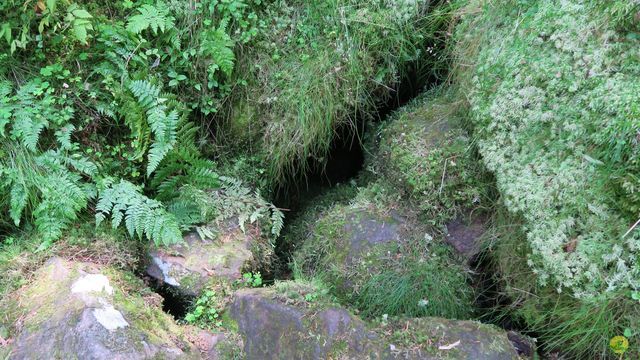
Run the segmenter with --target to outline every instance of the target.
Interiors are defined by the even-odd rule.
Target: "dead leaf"
[[[578,241],[577,238],[574,238],[564,245],[564,248],[565,252],[570,253],[574,252],[576,249]]]
[[[46,6],[43,1],[41,1],[41,0],[37,2],[35,6],[35,12],[39,15],[46,10]]]
[[[457,341],[451,344],[447,345],[443,345],[438,347],[439,350],[449,350],[458,346],[459,344],[460,346],[460,340]]]

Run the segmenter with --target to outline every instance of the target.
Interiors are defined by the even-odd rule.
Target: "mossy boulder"
[[[237,292],[229,310],[232,318],[236,323],[238,332],[244,340],[244,351],[247,359],[517,359],[518,355],[505,332],[491,326],[469,321],[457,321],[434,318],[391,320],[382,324],[368,324],[333,301],[320,288],[304,283],[289,281],[278,283],[272,288],[246,289]]]
[[[468,222],[475,223],[476,219],[467,219],[470,213],[482,213],[482,209],[488,205],[490,200],[491,180],[481,164],[481,160],[474,150],[471,138],[463,127],[466,121],[467,113],[465,103],[456,97],[455,91],[437,88],[427,92],[394,113],[379,129],[378,142],[370,141],[369,147],[373,147],[368,153],[372,154],[367,161],[375,172],[381,175],[396,188],[405,201],[420,212],[422,220],[443,229],[453,223],[457,230],[461,229],[459,225]],[[475,244],[464,244],[463,253],[468,254]],[[478,236],[465,236],[463,240],[470,240]]]
[[[294,261],[299,277],[314,278],[326,284],[341,301],[354,306],[369,318],[385,314],[415,316],[441,316],[460,319],[469,317],[473,308],[473,291],[468,282],[468,272],[451,248],[440,240],[432,228],[418,221],[416,213],[399,205],[392,195],[394,190],[378,183],[373,183],[360,190],[348,205],[343,203],[328,207],[312,216],[301,217],[308,222],[298,227],[308,227],[303,245],[294,253]]]
[[[248,359],[305,359],[354,358],[368,349],[374,339],[363,322],[338,305],[328,302],[313,286],[292,282],[282,282],[271,288],[251,289],[244,289],[237,292],[229,309],[231,318],[236,322],[238,333],[244,338],[244,350]]]
[[[427,318],[395,319],[379,325],[375,331],[385,337],[385,342],[389,344],[390,352],[398,358],[421,359],[488,359],[495,360],[520,359],[518,352],[510,339],[509,333],[497,327],[474,321],[463,321],[432,317]]]
[[[447,242],[468,260],[478,253],[485,229],[484,225],[493,196],[493,184],[472,144],[472,140],[464,126],[467,122],[467,107],[453,89],[436,88],[426,92],[391,115],[388,120],[381,124],[375,136],[371,136],[366,143],[368,149],[367,168],[378,178],[383,178],[402,200],[405,206],[415,210],[421,222],[433,226]]]
[[[52,258],[34,274],[34,281],[16,292],[3,313],[7,314],[7,318],[13,320],[15,334],[9,359],[39,359],[62,358],[97,359],[149,359],[153,358],[178,359],[200,358],[200,352],[187,339],[181,327],[175,324],[172,318],[163,312],[158,306],[157,295],[149,292],[140,281],[127,274],[100,265],[67,261],[60,258]]]
[[[184,238],[184,242],[164,248],[153,248],[150,252],[150,259],[146,272],[150,276],[162,284],[170,286],[180,294],[189,297],[198,296],[203,288],[209,283],[216,282],[225,282],[229,283],[242,278],[243,271],[251,271],[269,269],[273,251],[268,238],[264,236],[258,226],[248,225],[242,230],[236,218],[225,222],[224,227],[219,227],[214,239],[203,238],[198,232],[189,233]]]

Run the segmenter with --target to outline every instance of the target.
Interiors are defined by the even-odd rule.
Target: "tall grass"
[[[252,119],[263,127],[260,136],[265,160],[269,165],[269,177],[276,183],[304,174],[310,165],[322,166],[337,129],[346,127],[356,134],[359,121],[392,95],[411,66],[419,72],[410,76],[441,73],[443,58],[439,50],[447,35],[446,28],[452,13],[450,2],[444,2],[440,7],[424,1],[399,9],[377,2],[339,1],[333,0],[319,2],[277,1],[266,11],[272,22],[261,44],[243,56],[240,74],[250,74],[249,86],[240,99],[236,98],[232,103],[245,102],[252,106],[235,106],[230,115],[230,121],[246,118],[247,107],[253,112]]]

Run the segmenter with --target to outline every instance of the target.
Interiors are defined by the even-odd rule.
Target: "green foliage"
[[[220,314],[221,309],[217,308],[219,305],[219,295],[213,290],[206,290],[196,301],[192,310],[187,313],[185,317],[185,321],[190,324],[199,326],[199,327],[207,329],[213,329],[221,327],[223,324]]]
[[[381,314],[387,314],[391,316],[400,315],[412,317],[434,316],[445,317],[451,319],[465,319],[470,318],[473,312],[473,291],[466,284],[468,278],[460,267],[451,265],[449,258],[452,256],[451,251],[446,245],[437,244],[431,247],[431,252],[428,258],[412,259],[403,264],[400,269],[386,269],[367,278],[357,294],[353,298],[354,305],[367,317],[375,317]]]
[[[158,245],[169,245],[177,243],[182,240],[181,232],[178,221],[172,214],[168,213],[162,203],[148,198],[142,194],[139,187],[127,181],[122,180],[118,183],[110,186],[100,191],[99,198],[96,208],[96,222],[97,226],[109,216],[111,217],[112,227],[116,229],[123,221],[131,237],[137,234],[140,237],[145,236],[153,241]]]
[[[72,31],[73,36],[82,44],[87,45],[88,43],[87,41],[90,31],[94,30],[91,20],[93,17],[85,10],[78,8],[76,4],[72,4],[67,10],[67,14],[65,18],[65,21],[70,24]]]
[[[154,34],[157,34],[159,30],[164,33],[166,29],[170,29],[174,27],[175,23],[175,19],[170,14],[170,10],[163,1],[158,1],[156,5],[144,4],[137,9],[139,14],[129,17],[126,29],[131,32],[138,34],[150,28]]]
[[[238,44],[248,44],[258,33],[261,1],[200,1],[193,3],[174,1],[147,1],[134,5],[130,2],[108,2],[78,3],[54,0],[20,2],[12,0],[0,3],[0,41],[8,43],[0,51],[0,209],[0,231],[15,232],[17,226],[26,227],[34,225],[43,232],[44,244],[51,244],[84,211],[93,211],[92,200],[101,188],[96,214],[98,223],[110,215],[114,226],[124,223],[131,235],[148,237],[159,243],[174,243],[180,239],[180,231],[202,223],[205,204],[178,200],[181,190],[185,189],[184,199],[190,194],[207,194],[206,199],[217,197],[213,191],[221,186],[216,163],[203,154],[201,137],[209,127],[209,118],[203,123],[205,130],[200,130],[199,116],[214,114],[239,80],[233,78]],[[272,232],[276,234],[282,226],[282,215],[272,206],[260,199],[259,211],[252,209],[242,223],[266,217],[275,224]]]
[[[338,129],[349,129],[356,133],[358,121],[370,111],[390,97],[411,64],[424,70],[424,77],[432,70],[435,76],[440,72],[442,60],[438,44],[445,38],[451,4],[445,1],[440,9],[428,1],[382,3],[357,1],[333,2],[274,1],[267,6],[265,13],[272,20],[248,54],[246,60],[238,62],[242,72],[250,75],[246,92],[238,102],[247,104],[233,107],[230,128],[235,128],[233,122],[253,116],[259,123],[251,125],[260,127],[262,155],[269,165],[268,176],[273,183],[282,183],[293,176],[304,174],[307,166],[322,167],[326,161],[327,152]],[[250,116],[242,112],[252,112]]]
[[[268,202],[258,193],[243,185],[241,181],[232,178],[220,177],[221,185],[217,191],[209,191],[200,189],[192,185],[186,185],[181,188],[180,194],[169,203],[169,209],[182,223],[193,224],[206,224],[220,225],[225,219],[236,218],[242,231],[246,231],[246,223],[259,224],[273,240],[279,236],[284,226],[284,215],[276,206]]]
[[[247,286],[252,287],[260,287],[263,285],[263,281],[262,276],[260,272],[247,272],[249,273],[244,273],[242,279],[241,283]]]
[[[491,278],[491,283],[497,288],[484,295],[498,296],[490,299],[489,303],[502,304],[488,310],[483,319],[485,321],[495,320],[500,323],[505,320],[522,322],[525,330],[535,333],[539,343],[544,344],[545,352],[549,353],[558,352],[569,358],[617,358],[610,352],[609,342],[612,337],[620,335],[627,335],[632,346],[628,354],[630,359],[638,356],[639,333],[629,329],[638,329],[640,325],[640,309],[630,293],[606,293],[590,300],[577,299],[568,293],[558,293],[554,287],[542,286],[533,280],[536,276],[528,263],[528,257],[531,253],[521,221],[501,205],[496,213],[486,236],[486,246],[483,263],[488,267],[482,270]]]
[[[159,164],[175,144],[177,135],[176,131],[179,115],[176,110],[168,111],[167,107],[164,103],[168,100],[160,96],[160,88],[144,80],[139,80],[129,83],[129,89],[137,99],[138,103],[146,113],[148,125],[154,135],[154,141],[150,148],[148,154],[147,175],[149,176],[157,168]]]
[[[79,146],[73,142],[68,135],[74,128],[68,122],[74,112],[65,96],[59,97],[55,88],[46,82],[37,79],[22,85],[14,94],[9,83],[5,81],[0,82],[0,101],[3,106],[2,120],[0,120],[0,181],[0,191],[4,190],[8,200],[8,213],[15,226],[20,225],[23,218],[31,218],[42,237],[41,249],[48,247],[76,219],[79,212],[86,208],[88,200],[94,196],[95,188],[88,180],[96,174],[97,166],[77,152]],[[54,135],[52,139],[41,139],[44,131],[53,131]],[[56,148],[56,150],[41,151],[40,146]]]
[[[471,107],[471,118],[480,152],[488,169],[494,173],[505,204],[510,210],[523,216],[532,253],[529,260],[539,282],[581,298],[598,297],[605,294],[640,289],[638,258],[640,234],[630,228],[640,213],[636,182],[640,152],[637,147],[639,90],[636,79],[640,74],[640,67],[634,54],[640,42],[635,15],[640,8],[639,4],[598,4],[592,1],[578,1],[559,5],[551,1],[521,2],[505,1],[506,6],[496,3],[479,6],[472,4],[468,10],[475,11],[473,16],[466,16],[459,31],[461,54],[474,56],[474,65],[461,74]],[[609,23],[610,15],[618,20]]]

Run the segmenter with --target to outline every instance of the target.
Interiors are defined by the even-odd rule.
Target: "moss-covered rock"
[[[242,278],[243,271],[254,271],[260,269],[268,269],[272,260],[273,250],[268,238],[263,235],[257,226],[247,225],[245,230],[241,229],[236,218],[226,222],[226,226],[218,231],[214,239],[204,239],[196,232],[189,233],[184,238],[184,243],[173,245],[167,248],[155,248],[150,251],[150,260],[146,272],[153,278],[166,285],[170,286],[183,296],[193,297],[199,295],[204,286],[211,282],[225,282],[229,283]]]
[[[181,327],[175,324],[172,318],[163,312],[158,305],[157,296],[147,291],[141,282],[131,276],[100,265],[67,261],[60,258],[51,258],[34,276],[34,281],[12,295],[12,300],[3,311],[14,324],[15,335],[11,350],[10,359],[39,359],[58,358],[103,359],[200,358],[200,352],[187,339]]]
[[[279,283],[270,288],[238,290],[230,307],[231,317],[237,322],[237,330],[244,340],[244,350],[247,359],[518,359],[517,354],[506,333],[492,326],[469,321],[456,321],[434,318],[395,320],[375,325],[367,324],[331,300],[321,289],[308,284],[288,281]]]
[[[265,9],[271,20],[266,22],[266,30],[254,47],[245,49],[243,61],[238,64],[238,70],[248,78],[247,87],[237,89],[239,93],[246,93],[231,110],[229,128],[231,133],[238,128],[242,130],[240,137],[243,141],[259,126],[262,137],[259,148],[265,163],[269,164],[269,177],[273,182],[288,180],[290,176],[303,174],[310,158],[317,160],[320,166],[325,164],[326,156],[338,129],[355,125],[355,120],[389,97],[412,62],[421,62],[426,72],[438,72],[442,57],[435,56],[441,47],[433,45],[442,41],[440,33],[449,19],[447,10],[450,6],[447,2],[442,5],[427,1],[387,4],[349,0],[345,4],[292,1],[268,4]],[[429,75],[423,73],[416,77],[416,83]],[[420,56],[428,47],[432,56]]]
[[[400,193],[404,199],[422,212],[422,220],[437,226],[441,226],[457,218],[464,217],[471,211],[482,207],[487,200],[488,185],[479,159],[474,152],[471,139],[463,127],[467,114],[464,102],[455,98],[453,91],[437,88],[426,93],[394,113],[379,129],[379,140],[378,149],[372,149],[369,153],[373,154],[368,161],[376,171],[384,176]]]
[[[476,321],[461,321],[430,317],[428,318],[398,319],[391,320],[380,325],[375,329],[377,333],[385,337],[386,343],[394,345],[390,352],[401,358],[422,359],[490,359],[494,360],[505,359],[519,359],[518,353],[507,332],[492,325],[483,324]]]
[[[306,234],[303,245],[295,252],[294,260],[299,277],[318,279],[326,284],[340,300],[355,306],[366,316],[397,315],[422,316],[441,316],[460,319],[468,317],[472,311],[473,292],[469,284],[466,271],[449,247],[438,240],[432,228],[419,222],[415,212],[399,206],[392,196],[393,190],[378,183],[373,183],[359,191],[350,204],[338,204],[321,210],[314,216],[304,217],[310,230]]]

